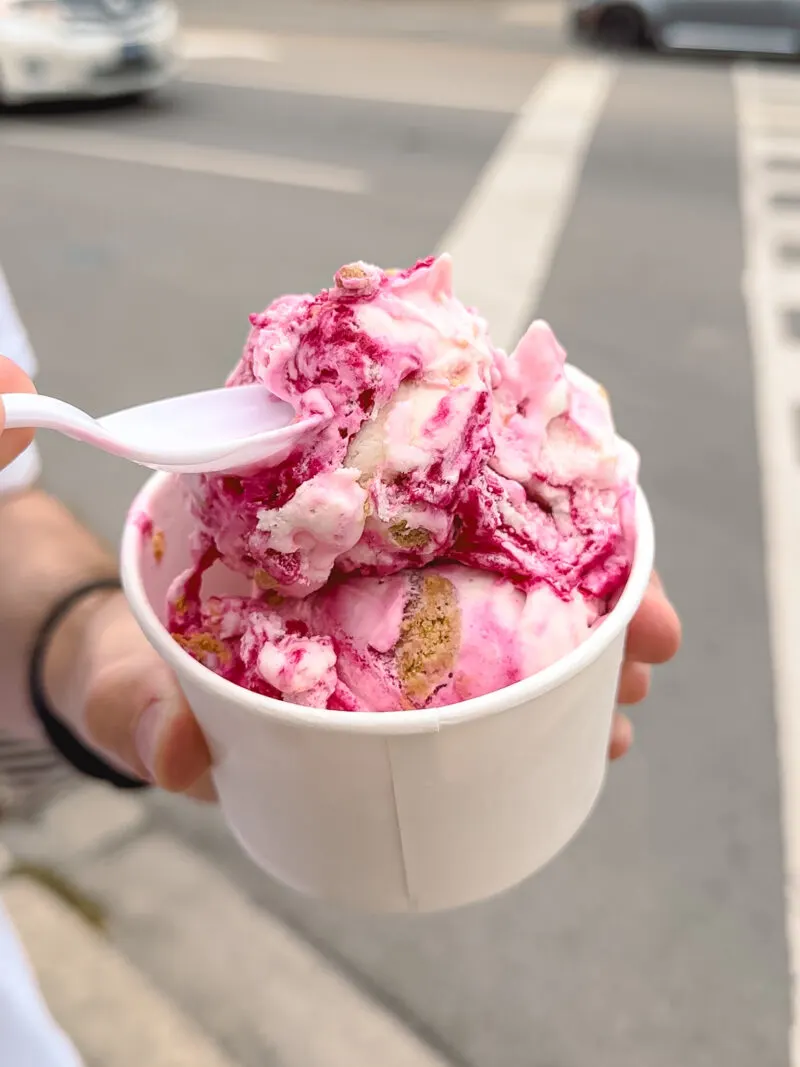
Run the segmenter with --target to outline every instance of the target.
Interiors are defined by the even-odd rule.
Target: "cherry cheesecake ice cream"
[[[493,346],[486,321],[454,296],[451,261],[445,255],[394,273],[361,262],[342,267],[330,288],[316,295],[284,295],[251,319],[251,335],[228,385],[259,383],[316,424],[300,444],[268,465],[228,474],[181,477],[196,524],[193,567],[172,585],[168,624],[174,639],[209,669],[255,692],[320,709],[391,711],[447,705],[508,686],[554,663],[584,640],[606,615],[628,578],[635,548],[634,508],[638,462],[636,451],[616,434],[607,395],[593,380],[566,363],[565,353],[544,321],[534,322],[511,355]],[[247,578],[247,596],[206,596],[203,576],[219,564]]]

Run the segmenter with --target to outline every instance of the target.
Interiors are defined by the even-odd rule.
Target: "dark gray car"
[[[800,54],[800,0],[571,0],[572,26],[580,38],[612,47],[632,47],[649,44],[663,50],[711,51],[725,53],[752,53],[790,56]]]

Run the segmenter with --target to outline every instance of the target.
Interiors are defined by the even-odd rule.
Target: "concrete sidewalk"
[[[0,837],[8,849],[1,896],[21,934],[51,1009],[92,1067],[373,1067],[448,1067],[442,1060],[380,1005],[342,977],[323,956],[251,901],[200,855],[150,827],[143,800],[97,786],[81,786],[51,803],[35,821],[0,824]]]

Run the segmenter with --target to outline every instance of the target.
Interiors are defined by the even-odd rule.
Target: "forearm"
[[[37,736],[40,732],[28,699],[27,670],[32,647],[43,622],[55,604],[78,585],[116,575],[116,563],[103,546],[58,501],[37,490],[0,499],[0,690],[0,730],[21,737]],[[109,593],[97,593],[76,605],[56,631],[45,662],[45,684],[55,711],[70,710],[80,688],[80,675],[88,628],[97,614],[98,601]]]

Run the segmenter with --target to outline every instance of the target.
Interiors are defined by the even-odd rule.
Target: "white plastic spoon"
[[[262,385],[255,384],[213,390],[157,401],[94,419],[83,411],[58,399],[34,394],[5,394],[0,397],[5,408],[5,428],[50,429],[151,469],[177,473],[215,473],[237,470],[286,455],[297,440],[319,423],[317,418],[292,421],[295,417],[292,406],[274,396]]]

